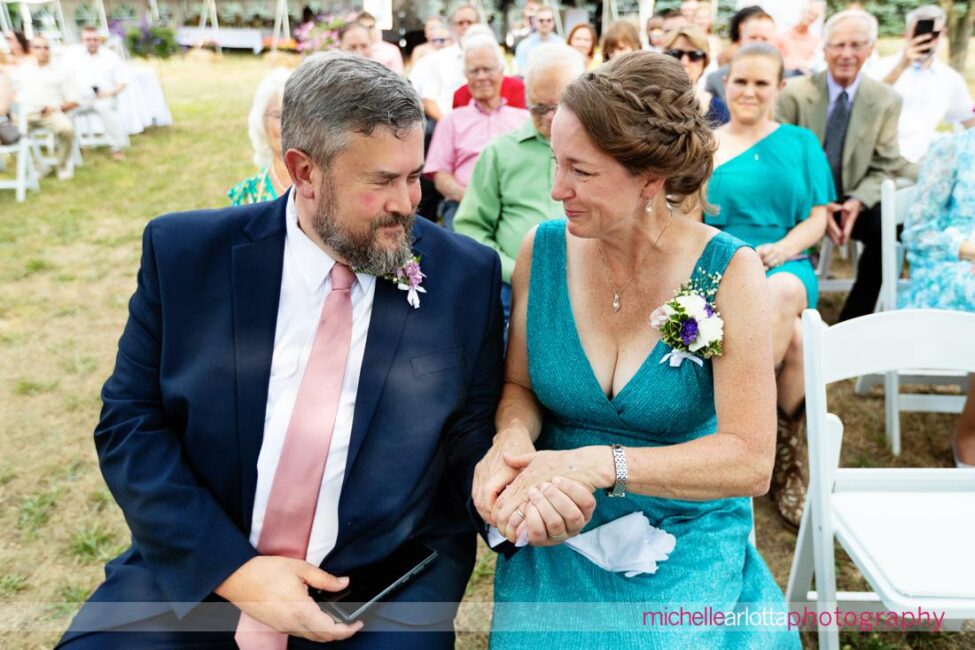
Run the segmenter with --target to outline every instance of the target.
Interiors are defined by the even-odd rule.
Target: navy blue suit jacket
[[[132,547],[106,566],[106,579],[88,603],[144,603],[138,606],[98,610],[96,626],[102,628],[170,611],[183,618],[201,601],[218,600],[212,590],[257,552],[248,541],[262,438],[280,289],[285,237],[286,196],[274,202],[221,210],[166,215],[150,222],[144,232],[141,267],[113,373],[102,390],[103,410],[94,435],[102,472],[132,531]],[[402,601],[459,602],[474,562],[475,525],[468,513],[472,469],[490,446],[503,374],[499,260],[494,251],[418,218],[414,227],[415,247],[426,276],[420,309],[409,307],[405,293],[385,279],[377,282],[338,513],[339,537],[321,567],[336,575],[383,558],[409,538],[420,538],[441,551],[438,561],[396,596]],[[73,626],[92,627],[84,608]]]

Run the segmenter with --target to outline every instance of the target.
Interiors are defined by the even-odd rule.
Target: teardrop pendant
[[[614,312],[618,312],[621,308],[621,301],[619,293],[614,292],[614,297],[612,305]]]

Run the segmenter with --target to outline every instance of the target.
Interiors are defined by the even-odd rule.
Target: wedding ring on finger
[[[520,508],[519,508],[515,510],[514,514],[518,515],[523,522],[526,518],[525,514],[524,514]]]
[[[567,532],[562,534],[558,535],[552,535],[550,534],[548,535],[549,539],[556,542],[565,540],[568,536]]]

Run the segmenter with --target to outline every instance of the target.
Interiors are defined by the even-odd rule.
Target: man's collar
[[[831,103],[845,90],[847,94],[849,102],[853,101],[863,76],[863,70],[861,69],[852,83],[845,88],[835,81],[831,73],[827,69],[826,76],[829,103]]]
[[[516,140],[520,143],[524,142],[530,139],[535,138],[547,145],[549,145],[548,140],[541,135],[534,126],[534,121],[530,117],[519,129],[515,130],[514,133]]]
[[[330,273],[336,261],[303,232],[298,223],[298,215],[294,196],[295,190],[291,188],[288,195],[285,219],[286,223],[287,240],[297,268],[309,293],[313,293],[319,289]],[[356,276],[361,287],[365,289],[376,280],[374,276],[357,272]]]
[[[483,109],[477,104],[476,100],[472,97],[468,104],[469,107],[472,106],[479,112],[484,115],[488,115],[499,112],[507,105],[507,99],[501,95],[500,100],[500,104],[496,108],[491,111],[487,111]]]

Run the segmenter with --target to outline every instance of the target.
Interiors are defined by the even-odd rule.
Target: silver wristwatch
[[[623,447],[618,444],[611,445],[615,468],[615,482],[612,488],[606,490],[606,495],[610,497],[624,497],[626,494],[626,490],[628,475],[628,471],[626,458]]]

